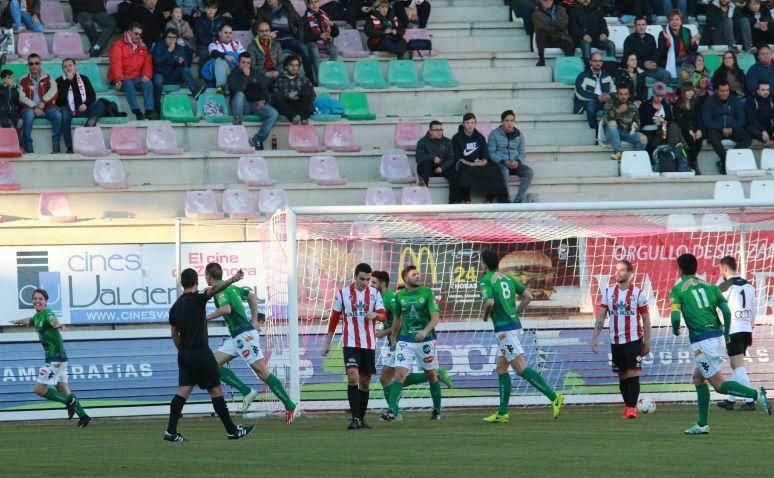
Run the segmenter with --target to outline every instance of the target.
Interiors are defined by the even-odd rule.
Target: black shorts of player
[[[212,352],[209,348],[204,348],[200,349],[181,349],[178,354],[179,376],[179,386],[198,386],[205,390],[209,390],[220,385],[220,377],[219,368],[216,360]]]
[[[739,332],[730,335],[729,339],[730,339],[726,346],[728,356],[743,355],[746,353],[747,348],[752,345],[752,332]]]
[[[642,351],[642,344],[641,340],[634,341],[622,344],[611,344],[612,360],[612,368],[613,372],[618,373],[628,370],[637,370],[641,369]]]
[[[353,367],[359,368],[359,374],[368,375],[366,374],[375,375],[376,373],[376,361],[375,350],[371,349],[352,347],[343,347],[343,353],[344,363],[346,369]]]

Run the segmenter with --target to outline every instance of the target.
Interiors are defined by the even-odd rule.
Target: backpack
[[[681,148],[674,147],[667,145],[663,145],[656,148],[653,154],[654,164],[654,171],[659,173],[672,172],[689,172],[688,161],[685,151]]]

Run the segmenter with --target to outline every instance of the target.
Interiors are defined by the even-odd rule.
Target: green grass
[[[567,407],[558,421],[551,420],[549,408],[511,409],[511,423],[500,425],[484,424],[480,419],[492,410],[446,411],[441,422],[429,422],[427,412],[407,413],[403,422],[385,423],[371,417],[372,430],[347,431],[344,413],[302,416],[291,426],[282,425],[279,419],[259,419],[256,432],[243,441],[228,441],[219,420],[209,417],[183,417],[179,428],[189,441],[176,445],[160,440],[167,421],[164,417],[135,419],[96,419],[87,429],[75,429],[75,422],[59,421],[11,422],[0,423],[2,450],[0,476],[76,476],[249,476],[475,476],[629,476],[767,476],[771,471],[770,446],[774,420],[761,412],[727,412],[713,407],[710,415],[711,435],[686,438],[681,431],[695,421],[695,406],[661,405],[656,413],[631,422],[620,420],[620,406]]]

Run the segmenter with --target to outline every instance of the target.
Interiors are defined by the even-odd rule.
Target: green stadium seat
[[[752,65],[753,66],[756,62],[756,59],[754,55],[747,53],[741,53],[737,59],[739,66],[746,74]]]
[[[365,93],[352,91],[345,91],[340,94],[339,99],[344,108],[344,117],[350,120],[374,120],[377,116],[370,111]]]
[[[108,89],[107,85],[97,63],[81,62],[76,66],[79,73],[88,77],[96,93],[107,91]]]
[[[367,89],[384,89],[389,88],[389,84],[384,79],[380,63],[378,60],[356,60],[354,68],[354,79],[357,86]]]
[[[99,122],[105,124],[124,124],[129,122],[128,116],[121,117],[103,117],[99,119]],[[108,94],[101,94],[96,96],[98,99],[102,98],[116,104],[119,112],[124,112],[119,99],[116,95]]]
[[[42,71],[49,74],[54,79],[62,76],[63,72],[60,62],[42,62],[41,67]]]
[[[167,93],[172,93],[180,91],[181,88],[179,84],[164,84],[162,87],[162,92],[166,94]]]
[[[722,56],[713,54],[704,54],[705,67],[709,72],[711,77],[717,69],[718,69],[722,62]]]
[[[230,115],[230,111],[228,103],[224,95],[208,93],[203,93],[198,100],[197,109],[200,117],[202,117],[207,123],[230,123],[233,121],[234,117]],[[224,115],[220,116],[208,116],[204,114],[204,107],[209,101],[213,101],[222,108]]]
[[[403,88],[418,88],[424,86],[424,82],[420,81],[413,60],[390,60],[388,67],[388,80],[392,86]]]
[[[423,64],[423,80],[428,84],[435,87],[454,87],[459,85],[459,82],[455,79],[450,66],[446,59],[426,59]]]
[[[162,119],[168,120],[174,123],[180,123],[199,122],[199,118],[194,112],[189,95],[185,94],[171,94],[163,96],[161,110]]]
[[[581,57],[557,57],[555,61],[554,74],[554,81],[573,86],[578,75],[584,70],[585,66]]]
[[[349,80],[347,68],[343,61],[325,61],[320,64],[318,76],[320,86],[325,88],[337,90],[350,89],[354,86]]]
[[[17,85],[20,78],[28,72],[28,67],[26,63],[7,63],[2,66],[4,69],[8,69],[12,71]]]

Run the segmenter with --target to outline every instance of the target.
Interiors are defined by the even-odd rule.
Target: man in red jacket
[[[53,153],[57,155],[60,151],[62,120],[60,112],[55,103],[57,96],[57,87],[51,76],[41,70],[41,57],[34,53],[28,56],[28,64],[29,72],[20,78],[18,90],[22,109],[23,123],[23,145],[26,153],[33,153],[32,127],[35,118],[46,118],[52,125],[52,133]]]
[[[153,120],[158,119],[158,115],[154,110],[154,100],[152,60],[147,47],[142,40],[142,26],[137,23],[131,23],[121,39],[115,41],[109,52],[110,65],[108,73],[108,80],[114,85],[115,89],[124,91],[130,107],[138,120],[148,119]],[[136,90],[142,91],[145,110],[144,116],[137,104]]]

